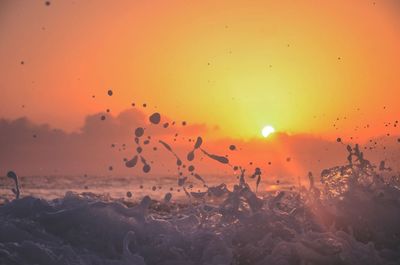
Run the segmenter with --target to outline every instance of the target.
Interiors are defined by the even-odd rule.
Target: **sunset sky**
[[[49,6],[43,1],[0,1],[0,59],[1,116],[7,118],[26,116],[37,122],[72,131],[80,128],[86,115],[109,109],[115,114],[131,107],[131,102],[148,104],[148,113],[156,109],[174,119],[219,126],[222,136],[243,137],[260,137],[262,125],[271,124],[280,132],[335,135],[335,119],[342,133],[352,132],[356,126],[362,127],[370,122],[372,128],[367,134],[379,134],[382,122],[389,122],[399,117],[400,61],[400,6],[394,1],[192,1],[142,1],[50,1]],[[111,99],[105,92],[111,87],[115,95]]]
[[[400,84],[400,6],[396,1],[207,1],[139,1],[0,1],[0,118],[1,170],[13,167],[25,174],[64,173],[79,174],[83,171],[103,174],[112,165],[115,174],[128,172],[121,160],[133,156],[133,132],[136,126],[148,126],[148,115],[160,111],[163,121],[177,121],[175,127],[160,131],[150,126],[146,134],[163,137],[184,153],[193,146],[188,140],[200,135],[204,137],[207,149],[229,157],[241,165],[267,166],[270,175],[304,174],[311,169],[318,171],[325,167],[347,162],[345,145],[335,142],[339,136],[344,144],[360,142],[368,156],[393,162],[391,166],[400,168],[395,157],[399,156]],[[153,156],[150,148],[148,156],[165,166],[172,158],[163,153]],[[267,138],[262,138],[261,129],[267,125],[274,127],[276,132]],[[240,153],[228,150],[230,143],[238,146]],[[151,172],[166,173],[163,166]],[[110,151],[111,143],[117,143],[119,147]],[[99,120],[106,113],[106,121]],[[111,88],[113,96],[106,94]],[[212,164],[208,169],[214,173]]]

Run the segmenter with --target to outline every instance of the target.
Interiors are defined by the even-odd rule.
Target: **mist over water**
[[[173,144],[148,134],[146,128],[138,126],[131,135],[135,145],[130,156],[121,162],[126,167],[141,174],[140,178],[120,177],[111,181],[103,177],[92,176],[55,178],[41,176],[36,178],[18,178],[17,172],[10,171],[2,181],[2,203],[0,213],[0,264],[133,264],[137,265],[176,264],[204,264],[211,265],[234,264],[322,264],[400,264],[400,177],[383,160],[378,166],[371,163],[361,150],[361,146],[344,144],[341,138],[337,140],[348,154],[344,159],[348,163],[325,169],[319,174],[308,173],[308,183],[280,183],[277,189],[272,189],[273,181],[265,179],[264,169],[233,164],[225,154],[217,154],[206,149],[206,140],[199,136],[191,142],[191,147],[184,155],[176,153]],[[154,151],[170,157],[176,169],[175,177],[146,177],[157,162],[148,160],[145,150],[152,149],[154,145],[158,146]],[[217,177],[204,177],[197,172],[197,163],[206,159],[231,171],[231,178],[225,181]],[[161,131],[167,127],[158,112],[149,116],[149,126],[158,126]],[[229,145],[229,151],[240,152],[235,145]]]

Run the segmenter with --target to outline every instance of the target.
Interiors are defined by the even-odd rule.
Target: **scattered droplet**
[[[133,158],[125,163],[126,167],[130,168],[135,167],[135,164],[136,166],[138,160],[138,156],[136,154]]]
[[[228,164],[229,162],[228,158],[224,157],[225,156],[220,156],[212,154],[210,154],[204,150],[202,149],[201,149],[203,153],[212,159],[217,161],[223,164]]]
[[[135,132],[135,136],[138,137],[139,137],[143,136],[144,132],[144,129],[141,127],[137,127],[139,128],[136,128]]]
[[[194,151],[192,151],[188,153],[187,158],[188,161],[192,161],[194,158]]]
[[[148,173],[151,169],[150,165],[146,164],[143,166],[143,171],[144,173]]]
[[[168,192],[168,193],[165,194],[164,201],[166,203],[170,202],[170,201],[172,198],[172,194]]]
[[[202,144],[202,138],[201,137],[197,137],[196,142],[194,148],[196,149],[200,148],[200,147]]]
[[[153,113],[149,118],[150,122],[153,124],[159,124],[161,119],[161,118],[160,114],[156,112],[157,113]]]

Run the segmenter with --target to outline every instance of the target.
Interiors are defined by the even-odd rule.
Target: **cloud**
[[[134,142],[134,130],[142,126],[145,130],[144,138],[151,137],[162,138],[173,142],[177,137],[177,146],[182,145],[178,139],[187,139],[195,134],[205,134],[208,129],[204,124],[195,124],[183,126],[179,124],[172,124],[171,120],[166,117],[162,117],[162,124],[156,125],[150,124],[145,114],[135,109],[131,109],[122,112],[115,117],[105,112],[87,116],[83,126],[78,132],[70,133],[55,129],[46,124],[41,125],[35,124],[25,117],[14,120],[0,120],[0,169],[4,172],[11,169],[18,171],[21,175],[37,175],[41,174],[52,175],[72,175],[89,173],[102,175],[111,174],[124,174],[129,172],[123,165],[123,158],[128,158],[135,154],[136,146]],[[158,143],[150,141],[151,147],[144,148],[147,153]],[[116,169],[114,173],[107,170],[110,166]],[[170,123],[167,128],[162,127],[165,122]],[[162,156],[157,158],[162,161]]]
[[[141,142],[149,139],[149,145],[142,145],[143,149],[142,153],[152,168],[150,175],[164,176],[177,174],[175,157],[158,142],[159,138],[170,144],[186,165],[191,164],[184,159],[192,149],[197,136],[203,136],[203,147],[209,152],[228,157],[231,164],[244,166],[250,171],[260,166],[268,177],[276,178],[304,176],[311,170],[317,176],[322,169],[346,163],[346,145],[307,134],[290,135],[285,133],[277,133],[270,138],[245,140],[225,138],[217,139],[210,137],[214,128],[210,128],[205,124],[189,124],[184,126],[180,123],[173,124],[172,120],[162,116],[161,124],[155,125],[150,123],[147,116],[138,110],[131,109],[114,116],[104,112],[87,116],[81,129],[77,132],[69,133],[52,128],[48,125],[38,125],[25,118],[13,120],[0,119],[0,171],[5,173],[9,170],[14,170],[21,175],[57,175],[61,176],[90,174],[95,175],[144,175],[140,166],[132,169],[125,166],[123,159],[131,159],[136,153],[135,128],[144,127],[144,135]],[[367,158],[371,158],[375,163],[385,159],[393,169],[398,170],[399,144],[395,136],[372,139],[363,145]],[[200,174],[219,176],[233,174],[231,169],[205,157],[200,151],[196,151],[196,169]],[[238,150],[228,149],[233,143]],[[168,129],[163,127],[163,123],[169,123]]]

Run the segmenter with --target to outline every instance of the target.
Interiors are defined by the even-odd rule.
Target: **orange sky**
[[[334,125],[338,127],[341,134],[364,137],[385,134],[384,122],[392,122],[400,116],[400,8],[396,1],[350,1],[346,0],[324,1],[217,1],[211,0],[195,1],[56,1],[47,6],[44,1],[5,1],[0,2],[0,116],[7,118],[26,116],[36,122],[43,122],[71,131],[81,127],[86,115],[110,109],[115,115],[128,108],[133,101],[137,104],[147,103],[149,113],[156,109],[169,117],[194,123],[205,123],[210,127],[219,126],[218,135],[224,137],[259,137],[262,125],[271,124],[280,132],[309,133],[331,137],[340,134]],[[369,123],[370,129],[353,132],[356,127],[362,128]],[[115,94],[110,98],[106,93],[110,87]]]

